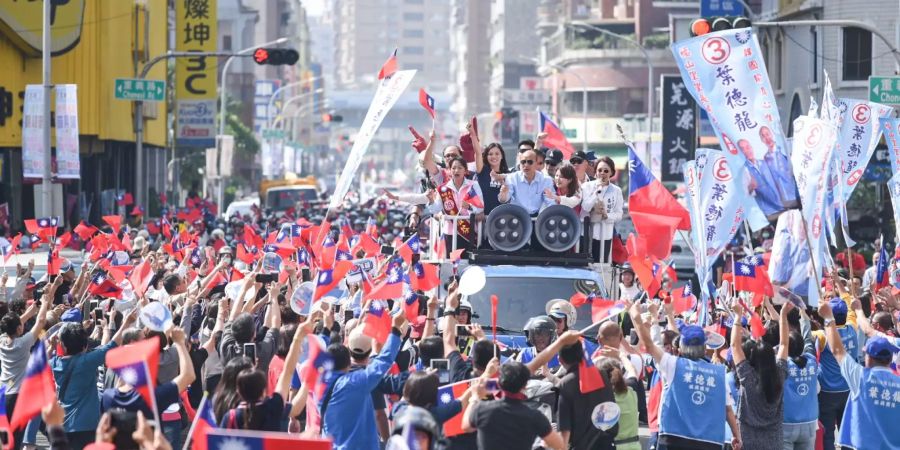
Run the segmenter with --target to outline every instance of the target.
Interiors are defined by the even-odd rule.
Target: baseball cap
[[[348,347],[353,355],[361,355],[368,354],[372,348],[372,338],[363,334],[360,330],[355,330],[350,334]]]
[[[681,341],[682,345],[692,346],[703,345],[706,341],[706,335],[704,330],[702,327],[695,325],[685,325],[680,329],[681,335]]]
[[[585,159],[588,161],[593,161],[597,160],[597,157],[593,151],[587,151],[585,155]]]
[[[829,301],[829,305],[831,308],[833,314],[840,315],[846,315],[848,312],[847,304],[839,297],[834,297]]]
[[[60,273],[65,273],[70,271],[74,269],[73,265],[70,260],[69,260],[65,258],[61,258],[60,269]]]
[[[881,360],[891,360],[893,353],[900,352],[900,348],[894,345],[887,339],[881,336],[876,336],[868,340],[865,348],[866,354],[873,358]]]
[[[587,156],[586,152],[585,152],[581,150],[574,152],[570,158],[570,162],[573,164],[578,164],[586,160],[587,160]]]
[[[546,151],[545,163],[556,165],[561,163],[563,159],[563,154],[560,150],[554,149],[550,149]]]

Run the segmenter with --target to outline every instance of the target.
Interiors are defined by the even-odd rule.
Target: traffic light
[[[322,116],[322,123],[342,122],[344,118],[340,115],[329,113],[323,113]]]
[[[719,17],[699,18],[692,21],[690,25],[690,33],[692,37],[701,36],[711,32],[722,31],[732,29],[748,28],[752,25],[750,19],[742,16],[734,17]]]
[[[295,49],[281,48],[257,48],[253,54],[253,58],[256,63],[260,65],[294,65],[299,59],[299,54]]]

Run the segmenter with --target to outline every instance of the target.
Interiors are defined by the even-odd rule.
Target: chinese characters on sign
[[[744,166],[751,177],[751,184],[756,202],[764,214],[771,217],[798,204],[786,144],[773,94],[757,39],[751,29],[735,29],[708,34],[673,44],[672,49],[687,89],[702,109],[706,111],[726,152],[734,167]]]
[[[177,58],[176,63],[176,110],[177,118],[176,137],[178,144],[201,147],[211,147],[215,146],[216,88],[217,84],[215,58],[199,57]],[[176,0],[176,50],[187,52],[215,52],[217,44],[217,0]]]
[[[77,98],[77,84],[65,84],[55,86],[56,98],[56,112],[55,116],[57,177],[61,179],[80,179],[79,136]]]
[[[697,106],[695,101],[688,93],[680,76],[674,75],[665,75],[661,77],[662,93],[661,106],[662,118],[662,146],[661,181],[683,181],[682,167],[686,162],[693,159],[697,140]]]
[[[43,107],[44,91],[42,85],[26,85],[23,109],[23,119],[22,144],[23,154],[23,178],[42,178],[44,169],[44,154],[43,131],[44,124],[43,115]]]

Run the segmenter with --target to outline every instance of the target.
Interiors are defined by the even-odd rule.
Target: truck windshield
[[[266,195],[266,206],[270,208],[274,211],[283,211],[294,206],[297,202],[317,200],[317,194],[315,189],[307,188],[300,189],[269,191]]]
[[[584,286],[594,286],[593,281],[559,278],[488,277],[484,288],[478,293],[468,298],[474,313],[478,315],[477,322],[487,329],[491,322],[491,311],[490,294],[497,294],[498,301],[497,325],[510,330],[522,330],[529,318],[546,314],[545,306],[548,301],[554,299],[569,299],[578,291],[584,292]],[[590,305],[577,308],[577,319],[575,329],[581,329],[591,324]]]

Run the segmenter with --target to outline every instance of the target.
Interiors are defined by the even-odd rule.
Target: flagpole
[[[162,423],[160,417],[159,411],[155,396],[154,380],[151,377],[147,363],[141,364],[143,366],[148,385],[151,389],[150,390],[150,397],[154,414],[158,429],[162,430]]]
[[[819,271],[818,271],[815,263],[814,254],[809,235],[808,228],[805,218],[803,215],[801,210],[800,218],[806,240],[807,245],[810,258],[810,262],[816,282],[816,288],[819,292],[821,298],[821,279]]]
[[[189,445],[192,441],[192,437],[196,427],[196,425],[201,416],[203,406],[210,407],[206,403],[208,396],[208,392],[204,390],[203,396],[200,403],[199,402],[200,407],[196,412],[194,420],[192,422],[185,440],[182,450],[188,450]]]
[[[756,252],[753,250],[752,235],[751,230],[749,226],[749,222],[745,219],[743,222],[744,227],[746,236],[746,247],[748,250],[748,254],[753,254]]]

